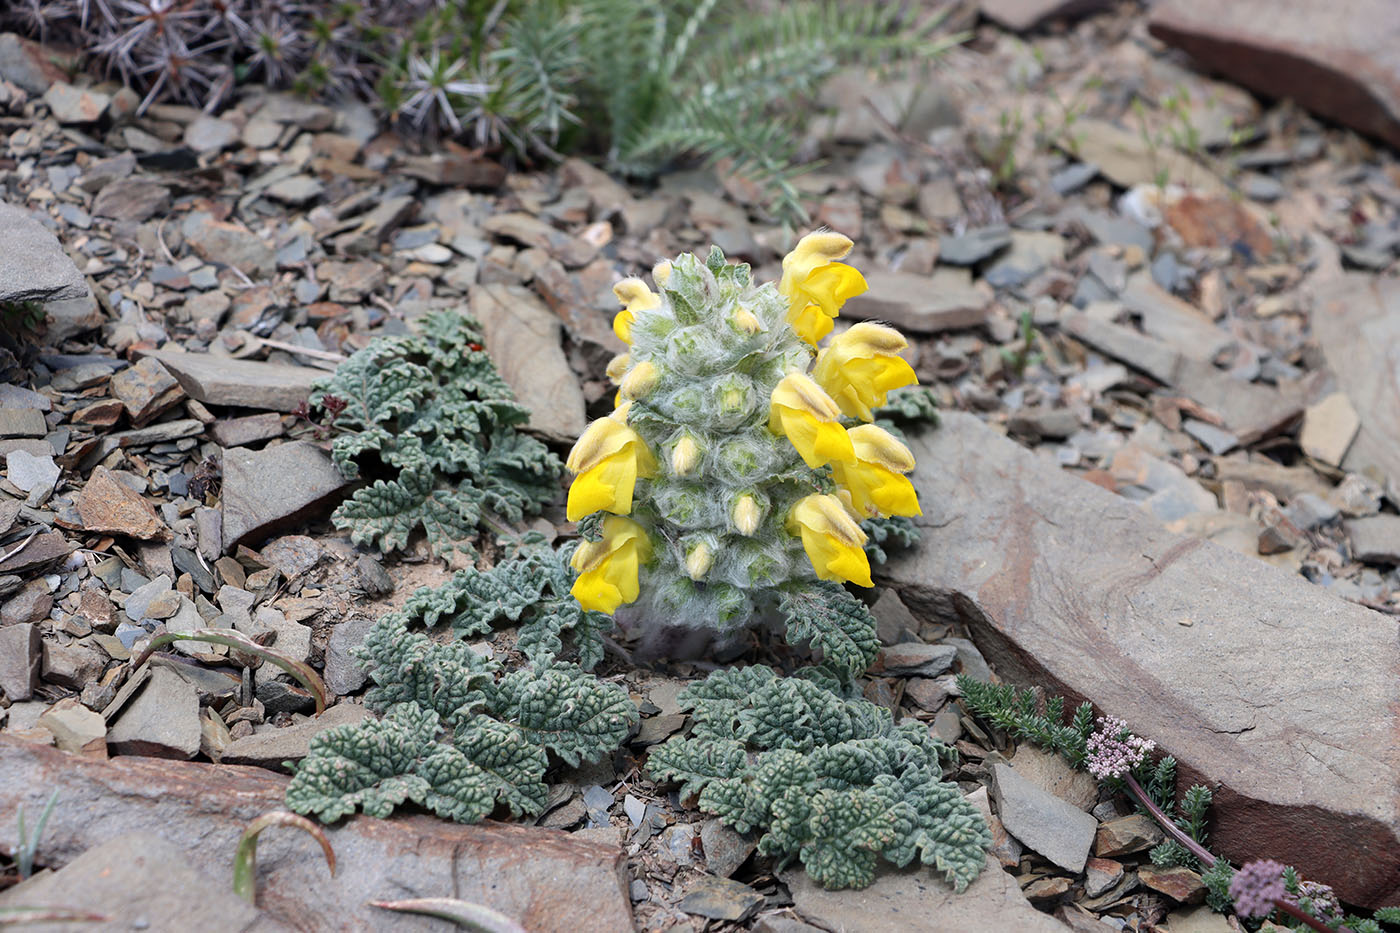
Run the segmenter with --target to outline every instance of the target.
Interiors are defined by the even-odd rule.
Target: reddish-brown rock
[[[314,842],[302,834],[275,830],[260,837],[258,849],[258,904],[267,914],[297,930],[422,930],[421,918],[395,915],[366,906],[369,900],[451,896],[496,908],[529,930],[608,933],[633,929],[622,849],[574,839],[559,831],[490,822],[466,827],[422,814],[383,820],[357,817],[327,830],[339,866],[332,879]],[[248,821],[269,810],[280,808],[287,778],[254,768],[169,761],[128,756],[98,762],[0,736],[0,812],[13,814],[20,805],[37,814],[55,789],[60,801],[46,825],[42,850],[46,865],[64,866],[90,847],[128,832],[153,832],[186,853],[191,868],[210,878],[230,878],[237,840]],[[12,852],[17,842],[13,820],[0,820],[0,847]]]
[[[1400,14],[1392,0],[1163,0],[1153,5],[1149,29],[1156,38],[1185,50],[1204,66],[1269,97],[1289,98],[1317,113],[1400,147]]]
[[[951,413],[937,430],[909,438],[918,466],[912,477],[923,508],[921,546],[890,561],[883,574],[901,586],[901,597],[920,620],[966,623],[979,647],[1001,676],[1067,696],[1069,708],[1087,699],[1178,759],[1182,786],[1203,782],[1215,791],[1213,840],[1217,853],[1235,860],[1266,857],[1297,866],[1304,876],[1329,879],[1345,900],[1374,907],[1400,900],[1400,646],[1393,620],[1332,595],[1301,577],[1206,541],[1169,533],[1140,506],[1063,472],[964,414]]]
[[[76,507],[85,531],[121,534],[145,540],[164,540],[169,538],[169,530],[157,515],[153,507],[141,496],[113,478],[105,467],[97,467],[77,498]]]

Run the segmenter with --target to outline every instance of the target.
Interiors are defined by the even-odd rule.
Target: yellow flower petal
[[[868,561],[863,548],[867,536],[847,513],[840,500],[836,496],[813,494],[799,501],[788,514],[787,527],[791,533],[799,535],[816,575],[822,580],[849,581],[868,587],[873,585]]]
[[[778,287],[779,293],[791,299],[796,295],[800,286],[815,269],[827,264],[844,258],[854,246],[851,239],[841,234],[827,231],[819,231],[804,236],[782,262],[783,274]]]
[[[897,354],[908,344],[897,331],[884,325],[862,322],[835,338],[819,353],[812,376],[830,395],[846,415],[868,421],[873,417],[871,409],[885,404],[888,392],[896,388],[918,383],[912,367]]]
[[[612,324],[612,328],[614,332],[624,343],[631,344],[631,329],[635,319],[634,313],[629,310],[623,310],[614,317]]]
[[[848,431],[856,454],[855,462],[833,464],[834,477],[849,495],[852,507],[861,518],[889,517],[895,515],[914,516],[922,514],[912,483],[903,474],[915,466],[913,455],[902,443],[880,427],[873,425],[861,425]]]
[[[808,300],[817,304],[826,315],[834,318],[846,301],[867,291],[868,286],[862,274],[853,267],[840,263],[830,263],[813,271],[799,288],[800,293]]]
[[[651,543],[641,526],[629,519],[611,516],[603,523],[603,539],[598,542],[584,542],[574,554],[570,564],[581,573],[570,590],[583,608],[612,614],[621,603],[634,602],[639,594],[639,566],[651,557]]]
[[[772,394],[769,427],[775,433],[787,436],[809,467],[814,468],[833,461],[854,459],[854,452],[845,430],[839,423],[840,409],[824,390],[803,373],[791,373],[783,378]]]
[[[656,465],[654,457],[636,432],[613,417],[605,417],[590,424],[569,455],[566,467],[577,475],[570,487],[566,509],[568,520],[576,521],[599,510],[623,514],[631,511],[633,494],[637,477],[655,475]]]
[[[794,311],[789,311],[786,319],[802,339],[815,346],[834,329],[833,320],[824,313],[819,305],[807,304]]]

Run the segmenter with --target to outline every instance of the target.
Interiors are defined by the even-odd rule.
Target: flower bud
[[[631,399],[639,399],[644,397],[655,387],[660,375],[658,368],[649,361],[642,361],[631,368],[621,381],[620,386],[622,396]]]
[[[615,385],[619,384],[631,365],[631,358],[629,353],[623,353],[614,357],[608,364],[606,370],[606,375]]]
[[[751,536],[757,531],[761,521],[761,510],[753,495],[744,494],[738,498],[732,511],[732,518],[737,531],[746,536]]]
[[[652,273],[653,281],[659,286],[665,286],[671,277],[672,265],[669,260],[662,260],[653,266]]]
[[[701,542],[690,549],[686,556],[685,562],[686,570],[692,580],[698,581],[704,577],[713,565],[714,557],[713,551],[707,543]]]
[[[743,307],[738,307],[731,316],[731,322],[738,330],[749,335],[754,335],[762,329],[761,321],[751,311]]]
[[[699,444],[688,434],[681,437],[676,443],[672,451],[671,462],[673,472],[679,476],[687,476],[698,464],[700,453]]]

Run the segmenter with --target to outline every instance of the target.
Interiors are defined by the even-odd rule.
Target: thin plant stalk
[[[315,701],[317,716],[325,710],[327,703],[327,691],[324,683],[315,670],[308,665],[273,649],[258,644],[235,630],[221,629],[204,629],[186,633],[167,632],[153,638],[131,665],[131,670],[137,670],[146,662],[157,648],[176,641],[196,641],[222,645],[257,656],[278,666],[293,676],[312,694]]]
[[[476,933],[527,933],[520,924],[494,909],[479,904],[448,898],[424,898],[398,901],[370,901],[370,905],[378,908],[410,913],[415,913],[447,920]]]
[[[38,820],[32,838],[27,834],[23,805],[18,808],[17,824],[18,844],[16,848],[15,858],[20,879],[27,879],[32,873],[34,860],[37,850],[39,840],[42,836],[44,829],[57,801],[58,792],[56,788],[48,799]]]
[[[1124,774],[1123,778],[1129,792],[1139,804],[1143,806],[1165,831],[1186,848],[1208,869],[1216,863],[1217,858],[1177,825],[1151,798],[1131,774]],[[1353,933],[1345,926],[1329,927],[1288,900],[1280,898],[1273,901],[1275,909],[1323,933]]]
[[[234,893],[251,904],[255,904],[256,892],[256,851],[258,835],[266,828],[276,825],[301,829],[316,839],[320,845],[329,867],[331,875],[335,875],[336,859],[329,841],[321,827],[305,817],[280,809],[260,815],[249,824],[240,838],[235,855],[233,886]]]

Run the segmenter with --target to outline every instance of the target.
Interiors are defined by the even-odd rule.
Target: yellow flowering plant
[[[867,290],[862,274],[843,261],[853,246],[847,236],[823,231],[804,237],[784,260],[781,282],[758,285],[746,265],[728,264],[717,248],[703,261],[691,253],[657,265],[652,271],[655,292],[639,278],[624,279],[614,289],[622,306],[613,329],[630,347],[607,368],[618,388],[617,409],[587,427],[566,463],[575,477],[568,497],[568,518],[582,521],[586,539],[571,559],[578,576],[573,593],[583,607],[610,613],[634,601],[670,624],[726,629],[744,626],[783,592],[821,581],[872,586],[863,521],[920,514],[908,473],[915,465],[907,447],[870,421],[890,391],[918,381],[901,354],[908,344],[897,331],[880,323],[860,322],[821,346],[846,300]]]

